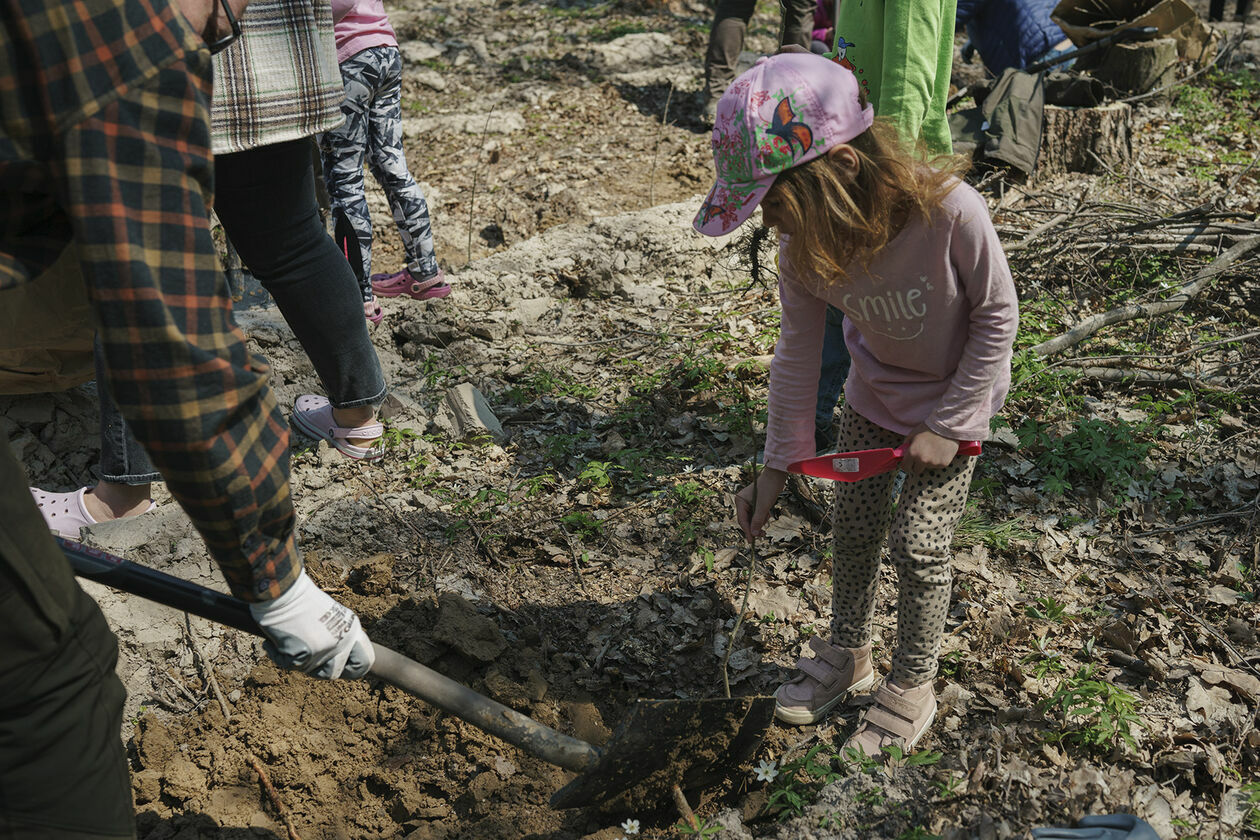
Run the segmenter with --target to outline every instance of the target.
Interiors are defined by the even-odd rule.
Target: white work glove
[[[263,647],[270,658],[282,667],[298,670],[324,679],[357,678],[366,674],[374,662],[374,650],[355,612],[319,589],[303,570],[294,584],[276,599],[249,604],[251,613],[268,638]]]

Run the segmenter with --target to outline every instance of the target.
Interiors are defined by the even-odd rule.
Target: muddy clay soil
[[[386,319],[372,334],[393,393],[383,408],[389,446],[384,462],[364,466],[296,437],[292,472],[300,541],[314,580],[360,613],[371,637],[567,734],[602,744],[636,699],[721,697],[725,660],[733,694],[768,694],[788,674],[804,636],[825,629],[830,606],[826,487],[796,482],[760,544],[747,617],[728,657],[728,638],[742,604],[751,556],[738,542],[729,503],[762,433],[765,367],[779,328],[773,283],[752,284],[744,240],[696,237],[689,224],[712,172],[698,94],[710,11],[699,5],[463,1],[390,5],[405,57],[405,142],[410,166],[429,194],[439,254],[455,292],[441,301],[384,300]],[[1260,740],[1250,722],[1259,689],[1244,679],[1257,657],[1257,607],[1238,568],[1254,568],[1255,520],[1236,513],[1255,501],[1260,472],[1254,403],[1162,409],[1087,387],[1095,417],[1150,416],[1171,429],[1150,457],[1160,476],[1200,505],[1172,513],[1152,502],[1105,493],[1053,497],[1011,433],[990,444],[976,476],[974,521],[1007,531],[961,540],[935,728],[923,747],[940,753],[932,762],[878,774],[826,761],[796,770],[809,807],[785,824],[749,765],[691,798],[701,817],[728,837],[1008,837],[1091,813],[1134,811],[1172,836],[1240,837],[1248,811],[1238,785],[1255,776]],[[673,806],[620,813],[549,809],[547,799],[573,777],[377,680],[327,683],[277,671],[254,639],[89,584],[119,634],[139,837],[149,840],[246,837],[618,840],[629,816],[648,838],[680,837]],[[1187,176],[1180,158],[1142,150],[1178,119],[1164,103],[1137,119],[1144,187],[1103,174],[991,195],[1004,240],[1016,241],[1054,212],[1054,200],[1088,194],[1171,213],[1231,187],[1221,206],[1254,215],[1255,178],[1239,165],[1208,185]],[[66,491],[90,482],[96,458],[95,393],[91,384],[51,396],[0,399],[0,425],[39,486]],[[1137,748],[1087,749],[1045,737],[1066,725],[1044,711],[1060,653],[1073,669],[1089,661],[1141,703]],[[225,588],[188,521],[159,485],[156,512],[88,529],[86,540],[207,586]],[[254,349],[270,361],[281,406],[320,387],[303,351],[273,307],[238,312]],[[1027,249],[1012,263],[1022,294],[1056,293],[1084,308],[1080,263]],[[851,709],[818,728],[771,728],[757,760],[789,761],[843,739],[857,720]],[[1260,303],[1254,275],[1222,284],[1195,316],[1253,330]],[[373,190],[377,270],[394,270],[403,257],[383,196]],[[880,669],[895,638],[892,575],[884,570],[874,636]],[[747,49],[772,50],[778,13],[761,3]],[[483,424],[450,407],[460,384],[484,394]],[[1230,363],[1238,377],[1255,373],[1255,339]],[[1048,409],[1017,395],[1010,424]],[[1206,630],[1167,605],[1196,604]],[[1239,72],[1254,72],[1254,52],[1239,51]],[[1051,621],[1045,598],[1070,610]],[[961,84],[978,75],[974,65],[955,73]]]

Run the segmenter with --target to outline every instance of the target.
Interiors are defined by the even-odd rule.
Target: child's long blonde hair
[[[872,127],[850,141],[858,160],[857,174],[851,174],[828,154],[782,172],[775,181],[780,211],[792,233],[787,242],[786,253],[796,276],[809,287],[820,290],[847,282],[846,266],[856,262],[866,267],[913,217],[928,218],[952,189],[965,166],[960,157],[942,156],[928,161],[902,144],[894,127],[877,119]]]

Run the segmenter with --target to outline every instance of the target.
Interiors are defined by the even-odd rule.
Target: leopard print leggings
[[[886,534],[898,581],[897,645],[893,655],[891,678],[903,689],[925,684],[935,677],[952,582],[950,549],[954,530],[963,513],[976,458],[961,455],[945,468],[907,475],[894,513],[892,489],[896,470],[853,483],[837,482],[833,512],[834,552],[833,556],[832,643],[853,649],[870,641],[882,543]],[[839,436],[840,452],[898,446],[905,437],[879,427],[845,405]]]

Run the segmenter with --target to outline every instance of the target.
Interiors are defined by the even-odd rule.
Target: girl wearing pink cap
[[[893,472],[837,486],[833,518],[833,612],[830,640],[813,636],[793,678],[778,689],[776,715],[787,723],[817,723],[839,704],[875,684],[870,641],[881,549],[885,538],[899,579],[897,636],[890,673],[846,746],[879,757],[890,743],[911,750],[936,717],[934,682],[951,587],[950,543],[963,509],[975,459],[958,455],[959,442],[984,439],[1009,390],[1011,350],[1018,322],[1017,293],[982,196],[958,179],[952,159],[923,162],[910,154],[891,127],[875,121],[851,71],[817,55],[792,53],[763,59],[731,85],[719,104],[712,138],[717,180],[694,223],[699,232],[715,236],[731,232],[761,206],[764,222],[780,234],[781,335],[771,365],[765,468],[736,498],[738,523],[748,539],[760,534],[786,480],[787,464],[813,455],[816,394],[827,304],[845,312],[845,341],[852,356],[839,442],[842,451],[905,446],[905,482],[894,514]]]

